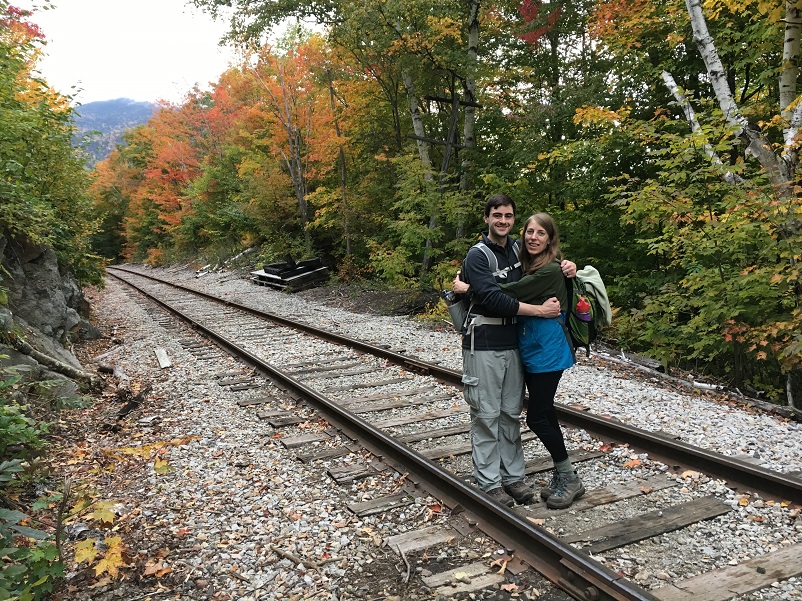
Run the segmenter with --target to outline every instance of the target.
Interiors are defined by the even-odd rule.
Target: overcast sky
[[[45,48],[46,56],[39,64],[39,70],[52,87],[82,103],[120,98],[147,101],[166,100],[179,103],[196,82],[206,89],[208,82],[215,82],[233,59],[233,52],[217,45],[227,28],[227,23],[213,21],[211,17],[180,0],[53,0],[55,8],[45,11],[39,10],[29,19],[40,26],[48,42]],[[11,5],[27,9],[42,5],[38,0],[11,0]]]

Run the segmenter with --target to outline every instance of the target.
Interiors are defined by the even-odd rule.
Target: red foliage
[[[518,10],[527,25],[538,22],[543,22],[543,24],[530,31],[518,35],[519,38],[532,45],[537,44],[540,39],[550,30],[555,26],[561,15],[562,8],[558,7],[542,18],[541,11],[543,4],[542,0],[523,0]]]
[[[33,12],[13,6],[8,6],[4,14],[0,16],[0,26],[10,29],[14,29],[22,32],[25,38],[31,40],[35,39],[44,40],[45,36],[39,26],[26,20]]]

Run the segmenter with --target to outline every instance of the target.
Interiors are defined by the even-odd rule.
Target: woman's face
[[[548,234],[541,224],[537,220],[533,219],[527,223],[524,233],[524,242],[529,253],[533,256],[538,255],[546,250],[550,242],[550,238]]]

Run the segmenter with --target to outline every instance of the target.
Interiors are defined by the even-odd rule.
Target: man
[[[516,315],[555,317],[560,313],[559,301],[553,297],[541,305],[533,305],[517,301],[500,290],[498,283],[516,281],[522,276],[517,253],[517,243],[508,237],[515,220],[515,201],[507,195],[495,194],[487,199],[484,216],[489,230],[481,236],[486,249],[474,246],[469,251],[453,286],[456,292],[465,292],[465,285],[459,279],[470,285],[473,303],[471,313],[479,316],[462,339],[464,396],[471,413],[471,436],[474,477],[479,488],[500,503],[508,506],[531,501],[536,491],[524,483],[525,460],[522,447],[520,423],[524,392],[524,372],[518,351]],[[561,266],[566,276],[574,277],[577,265],[565,260]],[[499,265],[495,268],[485,250],[491,252]]]

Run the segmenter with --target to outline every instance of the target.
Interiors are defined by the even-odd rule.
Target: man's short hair
[[[516,205],[514,200],[506,194],[500,193],[496,193],[487,198],[485,209],[485,217],[489,216],[492,210],[500,206],[511,205],[514,214],[516,210]]]

